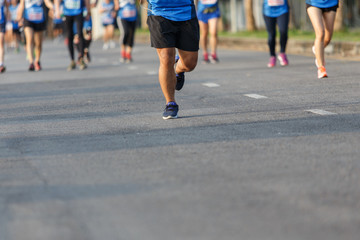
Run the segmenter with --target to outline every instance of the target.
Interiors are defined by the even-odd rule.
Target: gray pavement
[[[360,119],[359,62],[327,60],[328,79],[317,80],[313,57],[289,55],[289,67],[266,68],[268,53],[220,49],[219,54],[222,63],[215,65],[199,64],[195,71],[186,75],[185,87],[177,95],[181,119],[164,121],[161,116],[165,104],[157,79],[158,60],[155,51],[147,45],[138,44],[135,48],[133,64],[119,64],[119,48],[107,51],[101,50],[101,42],[94,42],[91,51],[93,60],[87,70],[67,72],[68,54],[65,46],[46,42],[42,59],[43,71],[28,73],[24,52],[18,54],[6,53],[7,72],[0,77],[0,240],[236,240],[358,240],[360,235]]]

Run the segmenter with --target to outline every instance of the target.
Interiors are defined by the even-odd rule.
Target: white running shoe
[[[112,49],[116,47],[116,45],[114,41],[110,41],[109,47]]]

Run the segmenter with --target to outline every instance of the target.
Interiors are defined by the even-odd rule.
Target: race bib
[[[65,8],[70,9],[80,9],[81,5],[81,1],[79,0],[66,0],[64,6],[65,4]]]
[[[28,12],[27,19],[30,21],[39,21],[43,20],[44,15],[43,14],[43,10],[41,9],[29,9]]]
[[[281,6],[285,4],[285,0],[268,0],[268,5],[271,6]]]
[[[219,0],[201,0],[201,3],[205,5],[209,5],[214,4]]]
[[[122,17],[125,18],[131,18],[136,16],[136,9],[126,8],[124,8],[122,12]]]

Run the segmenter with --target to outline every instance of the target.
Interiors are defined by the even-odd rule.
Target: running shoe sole
[[[163,115],[163,119],[166,120],[173,119],[177,119],[178,117],[178,115],[174,116],[170,116],[164,117]]]

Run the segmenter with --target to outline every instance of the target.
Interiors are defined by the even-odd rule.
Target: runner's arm
[[[92,8],[95,8],[97,6],[98,2],[98,0],[95,0],[95,2],[90,4],[91,9]],[[116,0],[114,1],[117,2]]]
[[[55,12],[55,16],[58,20],[61,16],[60,15],[60,4],[61,0],[54,0]]]
[[[117,11],[118,11],[120,7],[119,2],[120,1],[115,0],[114,3],[114,10]]]
[[[49,0],[44,0],[45,5],[49,8],[49,9],[54,11],[55,7],[54,9],[54,4]]]
[[[19,6],[17,12],[17,21],[20,22],[23,17],[24,5],[25,1],[24,0],[20,0]]]

